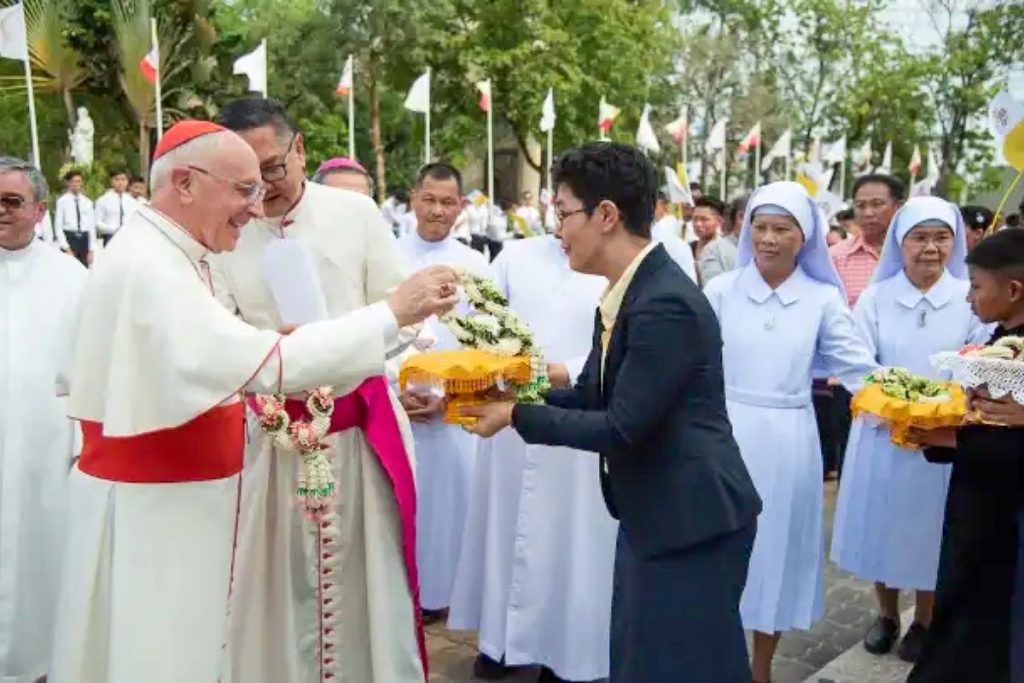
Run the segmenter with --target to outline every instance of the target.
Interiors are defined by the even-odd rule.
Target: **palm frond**
[[[70,90],[81,85],[87,74],[81,60],[80,54],[66,43],[64,35],[68,26],[72,0],[32,0],[25,3],[26,21],[26,30],[30,55],[33,69],[44,73],[52,78],[47,85],[54,90],[58,91]]]

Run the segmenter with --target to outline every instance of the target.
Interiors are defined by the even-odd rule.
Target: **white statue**
[[[72,156],[77,166],[87,168],[92,165],[94,156],[93,152],[94,124],[85,107],[78,107],[77,112],[77,120],[75,124],[74,131],[69,133]]]

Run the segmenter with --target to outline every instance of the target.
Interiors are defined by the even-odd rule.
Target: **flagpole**
[[[547,187],[549,192],[553,192],[551,170],[553,163],[553,127],[547,131],[547,167],[546,171],[547,181]]]
[[[492,207],[492,214],[495,203],[494,192],[494,169],[493,132],[493,120],[492,116],[493,106],[493,92],[490,86],[490,80],[486,81],[488,85],[487,130],[488,158],[488,176],[487,180],[488,194],[489,201]]]
[[[157,134],[157,140],[161,139],[163,135],[162,100],[160,57],[160,50],[158,42],[157,23],[156,18],[151,18],[151,39],[152,47],[156,47],[157,60],[154,66],[155,72],[155,111]]]
[[[760,185],[761,177],[761,148],[760,133],[755,145],[754,187],[755,190]]]
[[[791,161],[792,153],[791,148],[787,151],[785,158],[785,178],[787,181],[792,180],[791,167]]]
[[[349,156],[354,160],[357,158],[355,144],[355,129],[354,106],[354,76],[349,87],[348,98],[348,112]]]
[[[681,147],[681,156],[684,169],[687,167],[688,159],[688,155],[687,144],[689,132],[688,113],[688,105],[684,109],[684,122],[680,145]]]
[[[722,202],[728,201],[726,200],[727,164],[727,153],[724,146],[721,151],[722,163],[720,175],[721,175],[720,184],[720,197]]]
[[[430,90],[431,68],[427,67],[426,71],[428,86],[428,92],[427,105],[425,113],[425,164],[430,163],[431,157],[430,115],[430,108],[431,104],[430,99]]]
[[[844,145],[844,155],[840,163],[840,177],[839,194],[840,200],[845,200],[846,172],[845,142]]]
[[[27,53],[24,63],[28,101],[30,124],[30,134],[32,147],[33,163],[37,168],[41,168],[36,115],[30,58]]]

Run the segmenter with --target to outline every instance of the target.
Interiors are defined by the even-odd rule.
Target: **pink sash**
[[[410,591],[413,598],[418,644],[425,677],[429,668],[420,608],[420,596],[416,558],[415,522],[416,514],[416,501],[415,482],[410,458],[405,449],[402,435],[390,396],[387,380],[382,375],[367,379],[351,393],[335,399],[334,408],[328,433],[336,433],[355,427],[362,429],[368,442],[391,481],[399,513],[402,530],[403,555]],[[304,401],[288,399],[285,407],[292,420],[306,416]],[[248,397],[249,406],[255,411],[255,397]]]

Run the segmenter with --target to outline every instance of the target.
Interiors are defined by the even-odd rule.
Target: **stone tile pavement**
[[[885,683],[905,680],[908,667],[894,657],[876,658],[863,651],[859,641],[875,616],[873,586],[840,571],[830,563],[826,563],[826,611],[824,619],[807,632],[792,632],[782,637],[776,657],[773,678],[774,683]],[[431,666],[430,680],[435,683],[465,683],[475,681],[472,675],[472,663],[476,653],[475,633],[449,631],[438,625],[432,625],[428,630],[427,640]],[[829,546],[836,494],[835,481],[826,484],[826,554]],[[527,670],[513,678],[505,679],[511,683],[531,683],[536,680],[537,671]],[[903,608],[910,606],[909,596],[903,596]],[[906,627],[910,621],[908,612],[903,620]]]

